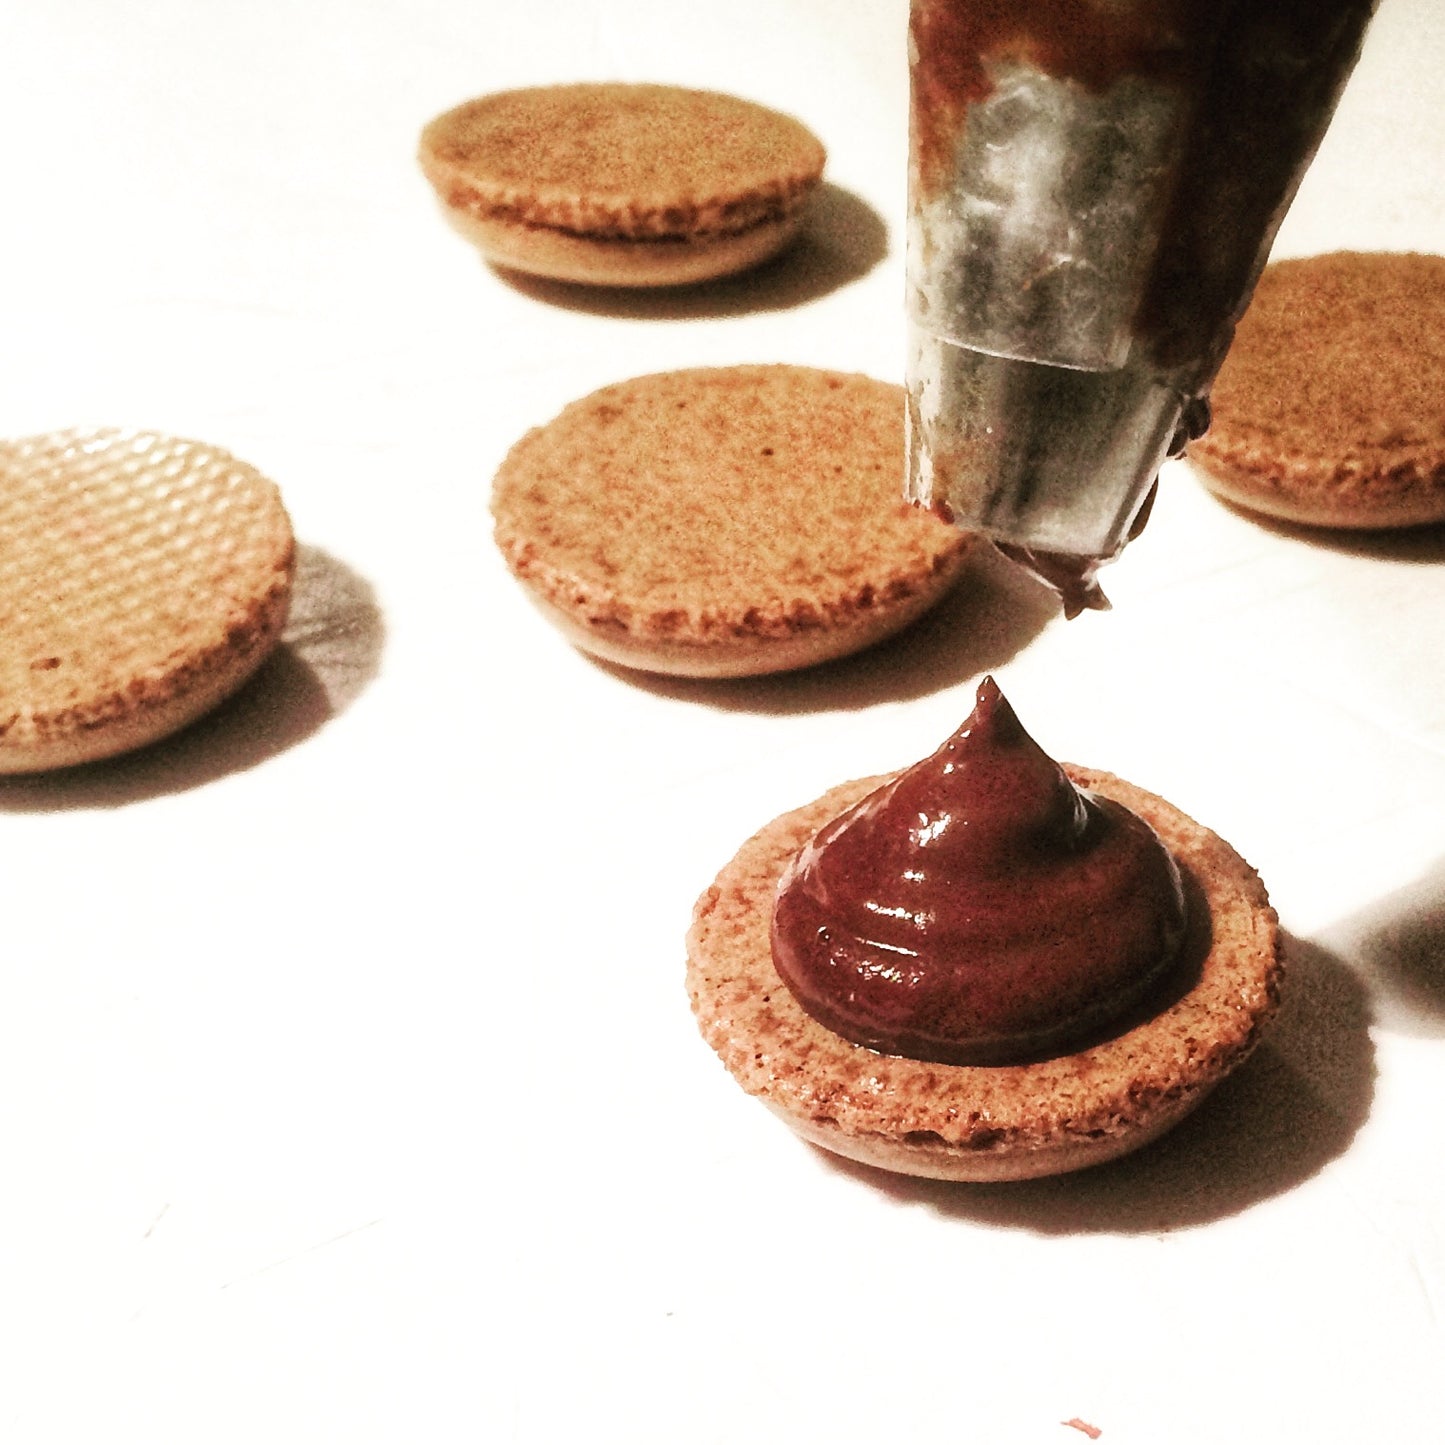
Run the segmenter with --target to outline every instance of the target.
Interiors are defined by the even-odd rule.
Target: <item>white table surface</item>
[[[174,743],[105,767],[0,790],[0,1439],[7,1441],[967,1442],[1068,1445],[1087,1421],[1107,1445],[1440,1440],[1445,1404],[1445,535],[1338,541],[1260,525],[1221,507],[1173,463],[1149,531],[1106,577],[1116,610],[1065,624],[1041,592],[984,567],[937,616],[889,648],[806,675],[726,686],[639,680],[586,661],[530,610],[489,542],[488,482],[510,443],[573,398],[621,376],[685,365],[781,360],[900,375],[905,125],[904,0],[744,0],[704,10],[666,0],[374,0],[358,3],[17,0],[0,10],[0,435],[94,422],[153,427],[227,446],[280,483],[306,551],[291,641],[245,695]],[[1288,932],[1293,982],[1274,1036],[1191,1122],[1135,1159],[1060,1181],[975,1189],[897,1180],[829,1162],[739,1091],[695,1033],[682,985],[683,937],[694,898],[750,831],[837,781],[914,761],[954,728],[990,668],[1045,747],[1158,790],[1231,840],[1263,873]],[[831,190],[793,258],[752,279],[667,299],[576,296],[501,279],[443,221],[413,158],[420,125],[461,98],[513,85],[582,78],[656,79],[728,89],[795,112],[829,145]],[[1355,247],[1445,250],[1445,9],[1438,0],[1384,0],[1363,60],[1275,254]]]

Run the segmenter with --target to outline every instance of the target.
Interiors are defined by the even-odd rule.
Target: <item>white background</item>
[[[11,2],[0,13],[0,435],[90,423],[154,427],[224,445],[279,482],[306,551],[290,642],[242,698],[170,745],[82,774],[0,788],[0,1440],[47,1441],[952,1442],[1070,1445],[1077,1416],[1113,1445],[1437,1440],[1445,1426],[1445,541],[1439,529],[1382,540],[1297,535],[1226,511],[1172,464],[1150,530],[1105,577],[1116,610],[1064,624],[1046,596],[988,566],[937,615],[889,648],[803,676],[721,686],[644,681],[589,663],[532,613],[490,545],[488,482],[510,443],[580,394],[626,375],[684,365],[783,360],[900,376],[906,97],[903,0],[550,0]],[[914,761],[957,725],[985,668],[1054,755],[1119,771],[1222,832],[1262,871],[1288,931],[1293,985],[1273,1040],[1191,1122],[1135,1159],[1061,1181],[974,1189],[892,1179],[829,1162],[741,1094],[696,1035],[681,985],[691,902],[749,832],[836,782]],[[445,223],[413,160],[420,126],[464,97],[517,84],[587,78],[655,79],[724,88],[797,113],[827,142],[832,186],[792,258],[754,278],[672,298],[575,295],[500,278]],[[1275,254],[1352,247],[1445,250],[1445,11],[1436,0],[1385,0],[1359,70]]]

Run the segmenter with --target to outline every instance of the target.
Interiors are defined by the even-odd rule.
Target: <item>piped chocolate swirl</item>
[[[771,931],[774,965],[804,1010],[836,1034],[880,1052],[940,1063],[1006,1065],[1065,1050],[1130,1012],[1160,981],[1177,957],[1187,921],[1178,868],[1149,825],[1121,805],[1078,788],[1025,730],[991,678],[979,686],[974,713],[939,750],[883,786],[820,831],[787,867],[777,889]]]

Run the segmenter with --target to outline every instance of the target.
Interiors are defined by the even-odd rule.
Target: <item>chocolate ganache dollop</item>
[[[1178,955],[1185,928],[1185,905],[1177,865],[1149,826],[1122,805],[1080,789],[1029,736],[991,678],[979,686],[974,713],[938,751],[893,779],[820,831],[792,862],[779,882],[771,924],[775,968],[806,1011],[835,1034],[881,1052],[948,1064],[1007,1064],[1063,1051],[1134,1008],[1159,981]]]

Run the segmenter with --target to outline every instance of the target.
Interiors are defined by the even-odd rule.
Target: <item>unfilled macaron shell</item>
[[[295,542],[277,487],[251,467],[218,448],[144,431],[73,431],[0,443],[0,773],[38,772],[104,758],[150,743],[195,719],[240,686],[268,656],[284,625],[291,593]]]
[[[975,540],[903,500],[904,402],[902,388],[866,377],[780,364],[658,373],[609,386],[569,406],[553,421],[521,438],[501,465],[492,491],[496,541],[508,565],[544,613],[577,645],[603,658],[645,671],[707,677],[740,676],[789,670],[857,651],[901,629],[940,599],[957,577]]]
[[[1211,429],[1188,449],[1206,484],[1232,504],[1287,521],[1329,528],[1386,529],[1445,522],[1445,257],[1424,254],[1342,252],[1276,262],[1265,270],[1213,389]]]
[[[613,286],[667,286],[712,279],[760,263],[795,237],[825,165],[824,149],[812,132],[794,118],[732,95],[662,85],[595,83],[552,86],[503,92],[470,100],[435,118],[422,132],[419,162],[456,224],[498,265],[554,279]]]

